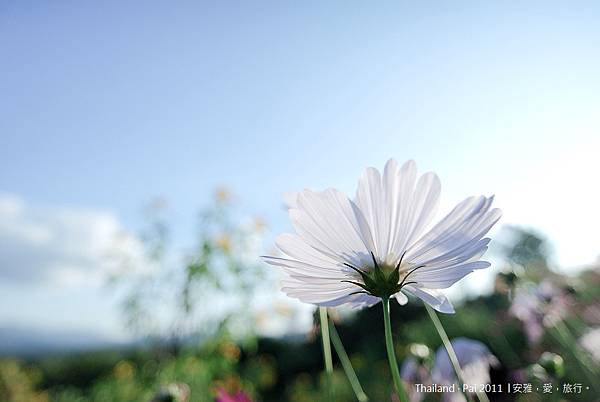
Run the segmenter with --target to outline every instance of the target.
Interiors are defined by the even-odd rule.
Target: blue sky
[[[504,221],[543,229],[554,243],[557,260],[564,265],[581,265],[593,261],[600,252],[595,230],[600,224],[597,182],[600,117],[600,6],[595,2],[451,2],[238,2],[3,2],[0,9],[0,191],[22,207],[25,218],[37,222],[59,210],[80,211],[74,215],[109,214],[114,224],[135,232],[141,224],[141,206],[156,195],[168,197],[182,243],[193,228],[196,210],[208,200],[216,184],[231,186],[248,212],[266,217],[272,234],[288,228],[281,205],[283,191],[336,186],[351,194],[362,168],[371,165],[381,167],[389,157],[416,160],[421,169],[438,171],[444,185],[442,211],[469,194],[497,194],[497,203],[505,212]],[[117,333],[116,311],[100,292],[0,279],[0,324],[35,322],[39,326],[71,325]],[[18,293],[23,299],[17,308],[6,308]],[[57,322],[56,313],[66,311],[66,319]],[[92,310],[104,320],[88,317]],[[3,238],[16,232],[10,226]]]

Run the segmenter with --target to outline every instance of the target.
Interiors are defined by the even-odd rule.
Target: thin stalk
[[[598,375],[592,363],[591,365],[586,355],[581,350],[576,340],[562,320],[558,320],[555,324],[554,328],[559,335],[558,340],[565,350],[569,350],[590,382],[592,387],[596,392],[600,392],[600,386],[598,386],[596,377]]]
[[[512,347],[505,334],[499,326],[493,329],[495,331],[492,336],[489,336],[488,338],[491,345],[494,349],[499,349],[503,353],[504,353],[509,361],[507,365],[508,367],[513,369],[518,367],[519,363],[519,358],[513,347]]]
[[[341,363],[345,373],[349,381],[358,401],[361,402],[366,402],[369,400],[362,388],[358,378],[355,372],[334,324],[330,320],[330,334],[332,343]]]
[[[389,298],[382,299],[384,322],[385,336],[387,353],[395,388],[397,392],[401,402],[408,402],[408,398],[401,379],[396,359],[392,336],[390,316],[389,305]]]
[[[464,376],[454,349],[439,318],[433,309],[426,303],[424,303],[427,311],[442,341],[447,352],[457,377],[461,391],[464,389],[463,387],[465,383]],[[485,393],[477,392],[477,396],[481,402],[490,402]],[[467,399],[467,400],[472,401],[471,395],[467,392],[463,392]]]
[[[320,322],[322,339],[323,353],[326,372],[326,383],[328,398],[329,402],[335,402],[333,387],[333,366],[331,348],[328,319],[327,309],[323,307],[319,307]]]
[[[600,371],[598,370],[598,366],[592,361],[582,348],[577,340],[569,328],[564,320],[559,320],[557,325],[565,335],[566,339],[574,346],[573,350],[578,354],[580,358],[583,365],[586,366],[589,371],[595,375],[600,375]]]

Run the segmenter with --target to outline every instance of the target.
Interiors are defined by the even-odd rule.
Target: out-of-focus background
[[[170,391],[178,400],[211,401],[222,392],[242,392],[255,401],[315,401],[322,397],[322,380],[318,331],[313,322],[314,308],[288,298],[278,290],[278,271],[259,262],[258,255],[273,252],[273,238],[290,229],[282,198],[286,192],[335,186],[351,196],[365,166],[382,167],[388,158],[415,159],[421,171],[435,170],[443,181],[440,216],[469,194],[494,194],[504,214],[488,255],[494,265],[448,290],[458,307],[457,315],[441,317],[452,337],[468,337],[483,342],[500,362],[491,371],[491,381],[581,383],[584,391],[557,396],[569,400],[595,400],[591,378],[600,371],[589,340],[600,323],[599,206],[600,138],[600,6],[597,2],[453,3],[369,2],[21,2],[5,1],[0,4],[0,355],[0,401],[148,401]],[[388,400],[391,389],[381,337],[379,308],[331,313],[370,400]],[[400,361],[407,361],[415,342],[434,350],[441,344],[418,301],[392,311]],[[336,359],[336,394],[339,401],[355,400]],[[565,374],[555,373],[539,361],[546,351],[558,354],[565,364]],[[541,390],[527,395],[489,395],[495,400],[551,400]]]

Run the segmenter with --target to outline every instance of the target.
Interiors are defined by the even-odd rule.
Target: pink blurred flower
[[[234,394],[230,394],[222,388],[217,391],[217,396],[214,402],[252,402],[248,395],[242,391],[239,391]]]
[[[581,337],[579,341],[582,347],[598,362],[600,362],[600,327],[590,330]]]
[[[549,281],[542,281],[540,284],[532,286],[525,286],[517,288],[512,304],[510,308],[509,312],[523,323],[524,329],[530,344],[534,344],[538,343],[544,332],[544,327],[552,327],[567,314],[571,301],[570,296],[564,291]]]

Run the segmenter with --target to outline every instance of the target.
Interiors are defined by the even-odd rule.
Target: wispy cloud
[[[143,257],[143,248],[139,239],[127,231],[115,215],[109,212],[96,210],[61,207],[45,207],[29,204],[17,196],[0,193],[0,281],[23,285],[28,283],[38,285],[46,282],[55,285],[71,285],[100,283],[123,267],[124,259],[130,262],[140,261]],[[143,264],[132,263],[127,266],[143,266]]]

